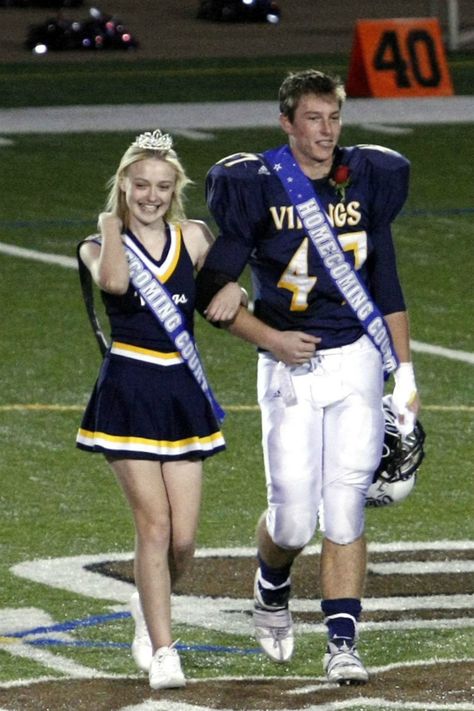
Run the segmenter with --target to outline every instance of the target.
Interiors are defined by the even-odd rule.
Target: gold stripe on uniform
[[[173,455],[196,451],[196,445],[198,445],[198,451],[214,449],[217,446],[225,443],[221,432],[219,431],[204,437],[194,436],[180,440],[173,441],[161,440],[155,440],[142,437],[126,436],[118,436],[100,432],[93,432],[80,428],[77,437],[77,441],[87,446],[101,446],[107,449],[113,450],[147,452],[159,454],[173,454]]]
[[[163,283],[165,283],[175,271],[181,251],[182,239],[182,233],[180,225],[178,223],[174,224],[169,224],[171,239],[170,252],[163,266],[167,268],[163,272],[159,271],[159,280]],[[170,255],[172,255],[171,262],[167,265],[167,262]]]
[[[116,341],[114,341],[110,349],[112,354],[130,358],[137,360],[166,366],[180,364],[184,361],[178,352],[162,352]]]

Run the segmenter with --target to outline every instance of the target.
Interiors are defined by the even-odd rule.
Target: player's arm
[[[89,270],[94,281],[100,289],[109,293],[118,295],[126,293],[129,285],[129,269],[121,237],[122,224],[119,218],[109,213],[101,213],[98,222],[102,237],[100,245],[96,241],[88,240],[84,241],[80,248],[80,257]]]
[[[206,319],[213,324],[225,325],[232,322],[237,314],[239,306],[247,307],[249,301],[247,291],[235,281],[231,281],[221,288],[214,296],[204,312]]]
[[[409,163],[405,157],[392,151],[380,148],[363,152],[367,160],[371,165],[374,192],[372,208],[372,223],[371,234],[375,248],[368,267],[372,296],[385,317],[400,364],[394,375],[395,385],[392,397],[392,404],[397,417],[397,426],[402,435],[409,434],[413,429],[419,407],[419,400],[410,350],[409,321],[403,294],[397,271],[396,256],[393,242],[391,225],[405,203],[408,194],[410,167]]]
[[[218,325],[227,309],[226,303],[231,289],[230,284],[238,280],[255,246],[256,238],[260,231],[261,221],[268,211],[262,202],[259,170],[262,164],[258,155],[241,153],[226,157],[213,166],[206,177],[206,198],[209,209],[215,220],[219,230],[219,235],[209,251],[202,269],[198,273],[196,280],[196,309],[211,323]],[[241,303],[246,303],[246,294],[242,293],[240,297]]]
[[[420,404],[416,384],[414,370],[411,360],[409,324],[408,315],[396,267],[396,260],[390,226],[386,225],[377,230],[375,234],[377,246],[372,266],[372,290],[375,301],[383,313],[392,338],[393,345],[400,363],[394,375],[395,385],[392,397],[393,408],[397,415],[397,426],[402,434],[409,434],[413,429]]]
[[[185,245],[198,276],[214,242],[214,236],[206,223],[201,220],[186,220],[181,226]],[[239,285],[236,281],[230,281],[220,293],[221,297],[214,309],[213,314],[213,318],[208,320],[223,321],[231,321],[234,317],[242,301],[242,292]]]
[[[395,350],[399,359],[400,363],[407,362],[411,362],[411,357],[409,331],[409,323],[407,311],[401,311],[385,315],[385,319],[390,331]]]
[[[415,377],[413,365],[411,360],[409,326],[408,314],[405,310],[385,315],[385,319],[391,334],[393,345],[399,359],[400,364],[394,374],[395,384],[392,396],[392,405],[397,417],[397,426],[402,435],[408,435],[413,429],[420,406],[420,402]]]
[[[287,365],[301,365],[314,356],[317,346],[321,339],[299,331],[280,331],[269,326],[257,318],[245,308],[241,307],[232,323],[227,326],[227,330],[234,335],[264,350],[271,352],[276,359],[283,362]]]
[[[215,241],[213,234],[204,221],[196,220],[187,220],[182,226],[184,242],[197,272],[196,280],[197,290],[196,309],[208,320],[218,326],[223,322],[230,322],[235,316],[240,305],[248,304],[248,298],[246,293],[235,280],[229,276],[222,279],[222,284],[216,285],[217,291],[213,287],[213,275],[203,270],[203,266],[211,248]],[[210,283],[206,280],[210,278]]]
[[[214,325],[223,326],[233,334],[262,349],[270,351],[278,360],[290,365],[297,365],[308,361],[314,354],[317,344],[321,339],[299,332],[288,331],[284,332],[270,327],[258,319],[245,308],[246,292],[242,296],[243,304],[233,319],[221,319],[219,312],[219,303],[229,286],[240,274],[246,263],[248,248],[238,252],[236,240],[231,240],[225,235],[220,235],[212,247],[204,265],[198,274],[196,280],[196,310]],[[230,252],[240,257],[230,265],[226,259]],[[218,265],[222,265],[229,271],[220,271]]]

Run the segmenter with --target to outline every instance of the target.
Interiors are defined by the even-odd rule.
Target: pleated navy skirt
[[[189,369],[177,353],[162,353],[126,344],[114,343],[106,355],[76,438],[77,448],[123,458],[167,461],[209,457],[225,449],[225,441],[210,404]]]

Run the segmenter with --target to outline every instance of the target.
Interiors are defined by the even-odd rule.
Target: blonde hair
[[[125,194],[121,188],[122,179],[126,177],[128,168],[134,163],[148,159],[155,159],[163,161],[172,166],[176,174],[176,182],[172,198],[164,219],[169,222],[184,220],[186,216],[183,204],[185,187],[193,182],[188,177],[175,151],[171,148],[164,150],[149,149],[141,147],[137,142],[139,138],[130,145],[123,155],[116,172],[110,179],[107,184],[109,191],[105,206],[105,211],[114,214],[119,217],[124,225],[128,225],[129,210],[126,201]]]

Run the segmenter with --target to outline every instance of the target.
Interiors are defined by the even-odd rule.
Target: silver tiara
[[[157,129],[152,132],[146,132],[138,135],[132,145],[146,150],[167,151],[171,149],[173,145],[173,138],[168,134],[163,134],[160,129]]]

